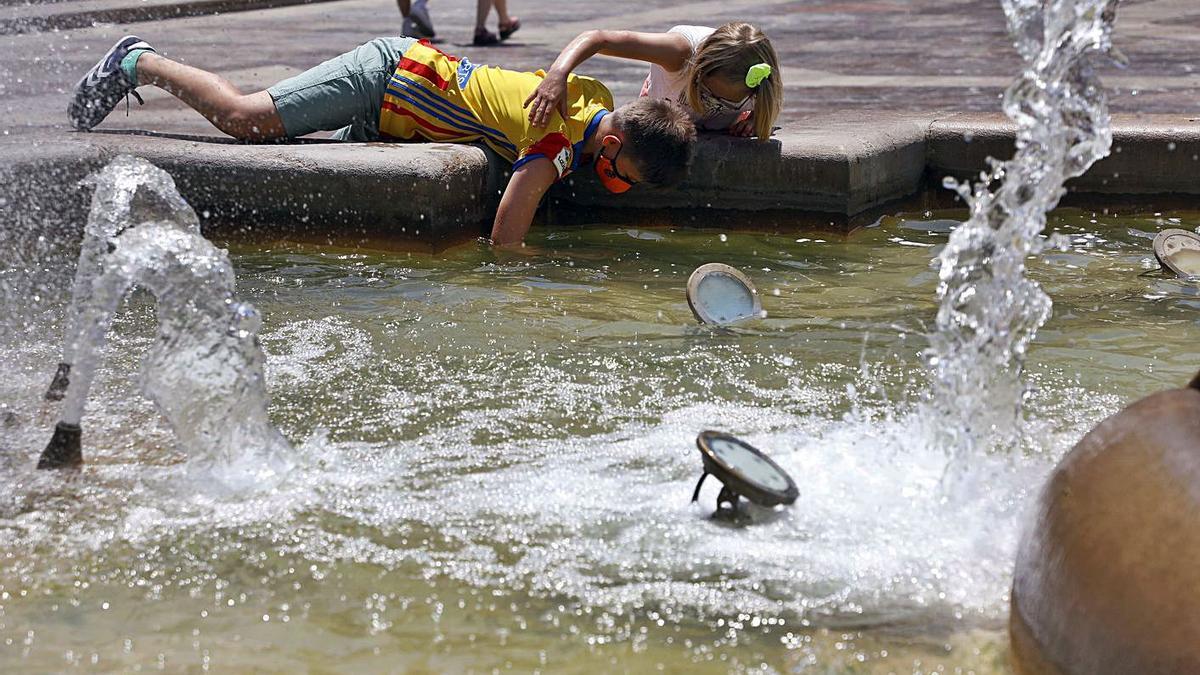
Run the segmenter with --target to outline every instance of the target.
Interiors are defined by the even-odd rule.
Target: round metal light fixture
[[[1153,250],[1158,261],[1163,268],[1183,278],[1200,277],[1200,237],[1196,233],[1181,229],[1165,229],[1158,233],[1153,242]]]
[[[699,321],[707,324],[724,325],[759,316],[761,312],[761,302],[757,291],[750,279],[740,271],[724,263],[707,263],[694,270],[687,281],[687,296],[688,304]]]
[[[793,504],[800,492],[791,477],[777,464],[758,449],[728,434],[708,430],[701,433],[697,439],[697,446],[702,456],[704,471],[697,484],[692,497],[693,502],[698,500],[701,487],[706,477],[711,474],[721,481],[723,486],[717,498],[717,509],[713,517],[737,518],[738,514],[738,500],[740,496],[760,506],[770,507],[782,504]]]

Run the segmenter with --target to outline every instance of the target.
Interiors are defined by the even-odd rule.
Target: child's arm
[[[691,45],[685,36],[677,33],[648,33],[619,30],[592,30],[580,34],[565,47],[556,59],[541,83],[525,102],[524,106],[529,109],[529,121],[536,127],[544,127],[552,113],[557,110],[564,118],[568,116],[566,106],[567,76],[584,61],[597,53],[611,56],[638,60],[657,64],[669,71],[678,71],[685,67],[692,52]]]
[[[524,163],[514,171],[502,196],[496,214],[490,239],[494,245],[508,245],[521,243],[530,226],[541,198],[548,189],[559,177],[558,171],[550,160],[543,156]]]

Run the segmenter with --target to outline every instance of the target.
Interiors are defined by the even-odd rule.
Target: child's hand
[[[740,114],[735,122],[729,127],[728,131],[731,135],[743,137],[748,137],[753,136],[755,132],[753,120],[753,111],[745,111]]]
[[[564,120],[568,117],[568,111],[566,102],[567,94],[567,78],[548,73],[542,81],[524,103],[523,107],[529,109],[528,117],[532,126],[541,128],[546,126],[553,111],[557,109]]]

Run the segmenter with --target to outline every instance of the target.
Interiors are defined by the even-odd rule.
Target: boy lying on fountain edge
[[[611,93],[597,80],[572,74],[569,78],[566,115],[556,110],[544,128],[533,127],[522,105],[542,81],[543,75],[478,65],[410,37],[379,38],[264,90],[244,95],[222,76],[167,59],[138,37],[128,36],[117,42],[77,85],[67,113],[73,128],[90,131],[122,100],[142,85],[157,85],[203,115],[220,130],[240,140],[261,141],[296,138],[319,130],[336,131],[335,138],[352,141],[483,142],[513,164],[513,173],[497,210],[490,236],[494,244],[519,244],[527,232],[541,197],[552,184],[582,166],[592,163],[606,189],[621,194],[637,183],[668,185],[682,181],[693,156],[696,132],[688,113],[673,102],[643,98],[615,110]]]

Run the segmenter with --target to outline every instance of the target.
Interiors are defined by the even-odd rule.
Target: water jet
[[[269,421],[263,367],[264,359],[257,337],[261,321],[253,307],[235,299],[233,270],[227,254],[200,236],[198,218],[176,190],[171,176],[144,160],[122,155],[86,181],[95,188],[67,315],[62,358],[45,398],[53,400],[61,394],[62,410],[52,438],[39,458],[38,469],[76,467],[83,463],[82,418],[87,397],[112,322],[125,296],[136,286],[154,296],[158,333],[142,364],[141,388],[168,420],[180,444],[188,453],[191,466],[221,471],[235,459],[249,459],[255,466],[251,474],[261,478],[280,473],[287,466],[289,445]]]

